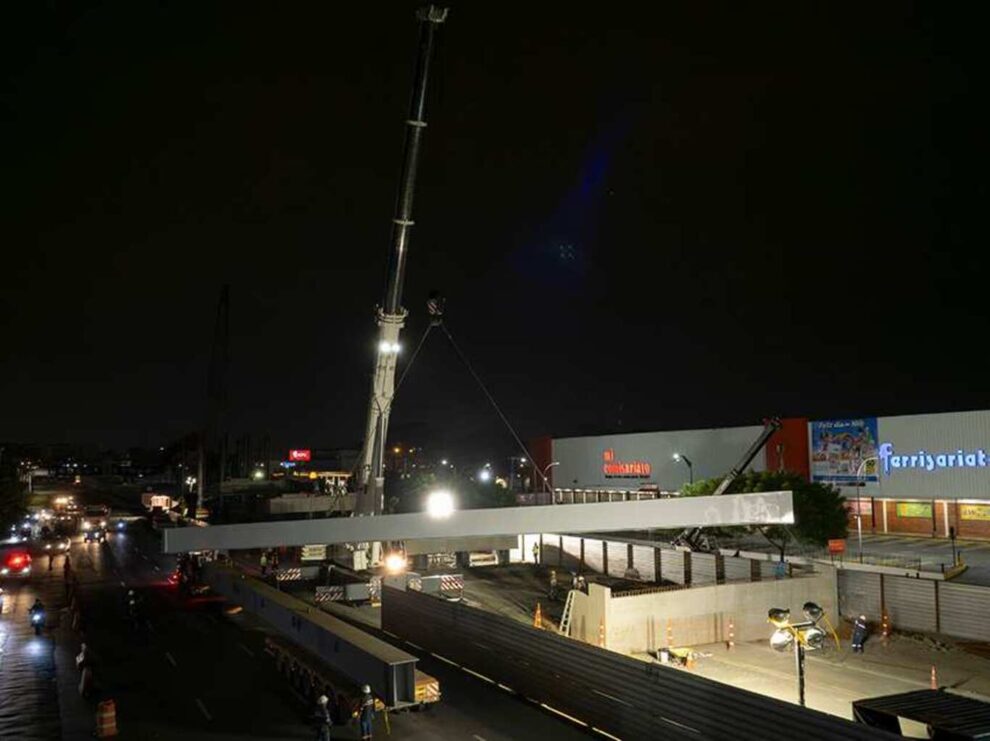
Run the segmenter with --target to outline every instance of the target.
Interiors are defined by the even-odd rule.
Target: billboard
[[[872,417],[853,419],[814,421],[810,423],[811,473],[812,481],[838,484],[875,483],[879,481],[877,419]]]
[[[311,450],[307,449],[290,449],[288,458],[290,462],[307,462],[311,461]]]

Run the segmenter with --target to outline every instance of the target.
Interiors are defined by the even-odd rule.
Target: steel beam
[[[655,528],[672,529],[701,526],[792,524],[794,520],[792,493],[788,491],[603,503],[514,507],[455,511],[451,516],[439,520],[425,513],[253,523],[164,530],[163,550],[167,553],[222,549],[227,550],[322,544],[521,534],[541,532],[601,532]]]

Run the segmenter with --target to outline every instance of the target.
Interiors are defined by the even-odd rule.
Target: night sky
[[[449,328],[523,436],[751,424],[770,414],[825,417],[987,407],[987,133],[984,18],[971,15],[976,5],[889,3],[781,5],[669,3],[643,11],[629,4],[456,4],[439,38],[406,291],[406,356],[426,326],[424,303],[431,288],[445,292]],[[224,283],[231,289],[231,432],[269,432],[278,444],[310,448],[359,444],[374,352],[373,306],[380,301],[416,37],[415,3],[26,3],[4,9],[2,107],[4,172],[0,379],[0,439],[156,446],[203,424],[216,301]],[[393,407],[393,438],[463,456],[506,451],[512,441],[440,333],[431,336]]]

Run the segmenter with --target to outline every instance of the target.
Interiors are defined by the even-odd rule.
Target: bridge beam
[[[204,550],[228,550],[323,544],[522,534],[541,532],[563,532],[570,533],[744,525],[793,524],[794,517],[792,492],[765,492],[761,493],[584,504],[533,506],[461,510],[444,519],[436,519],[425,513],[267,522],[170,529],[164,531],[163,550],[167,553]]]

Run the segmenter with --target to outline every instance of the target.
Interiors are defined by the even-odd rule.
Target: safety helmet
[[[318,699],[318,703],[321,705],[326,705],[328,702],[328,697],[325,695],[320,695]]]
[[[362,688],[362,692],[366,694],[368,694],[372,691],[369,685],[365,684]]]

